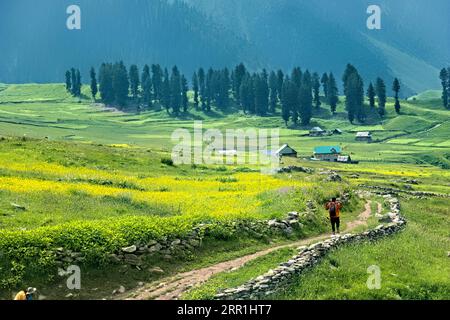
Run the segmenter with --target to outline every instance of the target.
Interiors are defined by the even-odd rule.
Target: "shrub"
[[[238,181],[239,180],[235,177],[231,176],[225,176],[227,177],[222,177],[215,179],[218,181],[222,183],[233,183]]]
[[[166,157],[161,159],[161,163],[169,166],[174,166],[173,160],[170,158]]]

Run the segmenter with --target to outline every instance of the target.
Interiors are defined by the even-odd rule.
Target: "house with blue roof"
[[[338,157],[340,157],[342,152],[341,147],[337,146],[320,146],[314,148],[314,160],[329,161],[338,161]]]

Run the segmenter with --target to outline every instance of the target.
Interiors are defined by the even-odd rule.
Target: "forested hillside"
[[[151,62],[157,62],[167,66],[178,64],[188,73],[203,64],[218,66],[230,65],[245,60],[251,61],[252,66],[257,68],[257,60],[248,43],[236,35],[217,25],[202,14],[182,3],[178,2],[171,4],[164,0],[147,0],[112,1],[105,0],[91,1],[85,0],[75,1],[81,10],[81,30],[67,30],[66,25],[66,9],[74,1],[62,1],[42,0],[37,7],[31,1],[0,2],[0,56],[0,82],[59,82],[64,71],[74,65],[79,66],[83,78],[88,78],[90,65],[98,66],[104,60],[125,60],[142,65]]]
[[[83,78],[88,78],[90,66],[97,66],[104,61],[125,61],[140,65],[155,63],[170,67],[176,64],[189,78],[199,66],[229,67],[243,61],[252,71],[259,71],[263,68],[289,70],[298,65],[319,73],[330,72],[342,74],[347,63],[351,63],[360,69],[363,79],[374,79],[381,76],[391,83],[395,77],[402,78],[403,88],[401,95],[405,97],[439,86],[438,76],[440,66],[450,63],[450,38],[447,18],[440,12],[450,12],[450,3],[444,0],[434,0],[432,6],[422,0],[406,1],[378,1],[381,8],[381,30],[368,30],[366,25],[368,1],[362,0],[334,3],[329,1],[249,0],[244,1],[198,0],[170,1],[166,0],[96,1],[80,0],[76,2],[41,0],[38,7],[28,0],[0,2],[0,82],[16,83],[33,82],[60,82],[60,75],[71,66],[79,67]],[[67,7],[75,3],[81,8],[81,30],[66,29]]]

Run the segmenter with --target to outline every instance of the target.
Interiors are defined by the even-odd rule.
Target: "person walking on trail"
[[[37,288],[30,287],[29,288],[25,290],[25,289],[18,292],[15,297],[14,300],[33,300],[33,294],[35,294],[37,290],[35,289]]]
[[[342,208],[342,204],[335,198],[332,198],[331,201],[327,202],[326,206],[325,206],[329,213],[332,230],[333,235],[335,235],[337,230],[338,235],[340,232],[340,209]]]

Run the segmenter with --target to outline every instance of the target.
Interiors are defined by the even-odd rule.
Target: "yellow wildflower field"
[[[69,194],[75,192],[81,192],[94,197],[127,197],[136,202],[142,202],[154,205],[161,205],[172,208],[176,213],[194,215],[205,215],[218,218],[222,216],[231,217],[248,217],[255,213],[261,205],[258,195],[267,191],[293,187],[313,187],[310,182],[295,180],[282,180],[269,175],[265,175],[258,173],[238,173],[231,176],[217,178],[219,177],[196,178],[192,177],[186,178],[167,176],[140,179],[133,177],[127,177],[126,179],[139,185],[144,190],[129,189],[83,182],[58,181],[19,177],[0,177],[0,189],[16,193],[33,193],[37,192],[48,193]],[[72,173],[79,177],[87,173],[82,170]],[[67,169],[57,168],[58,171],[66,174],[71,174]],[[121,175],[114,178],[125,178]],[[44,169],[49,170],[50,166]]]

